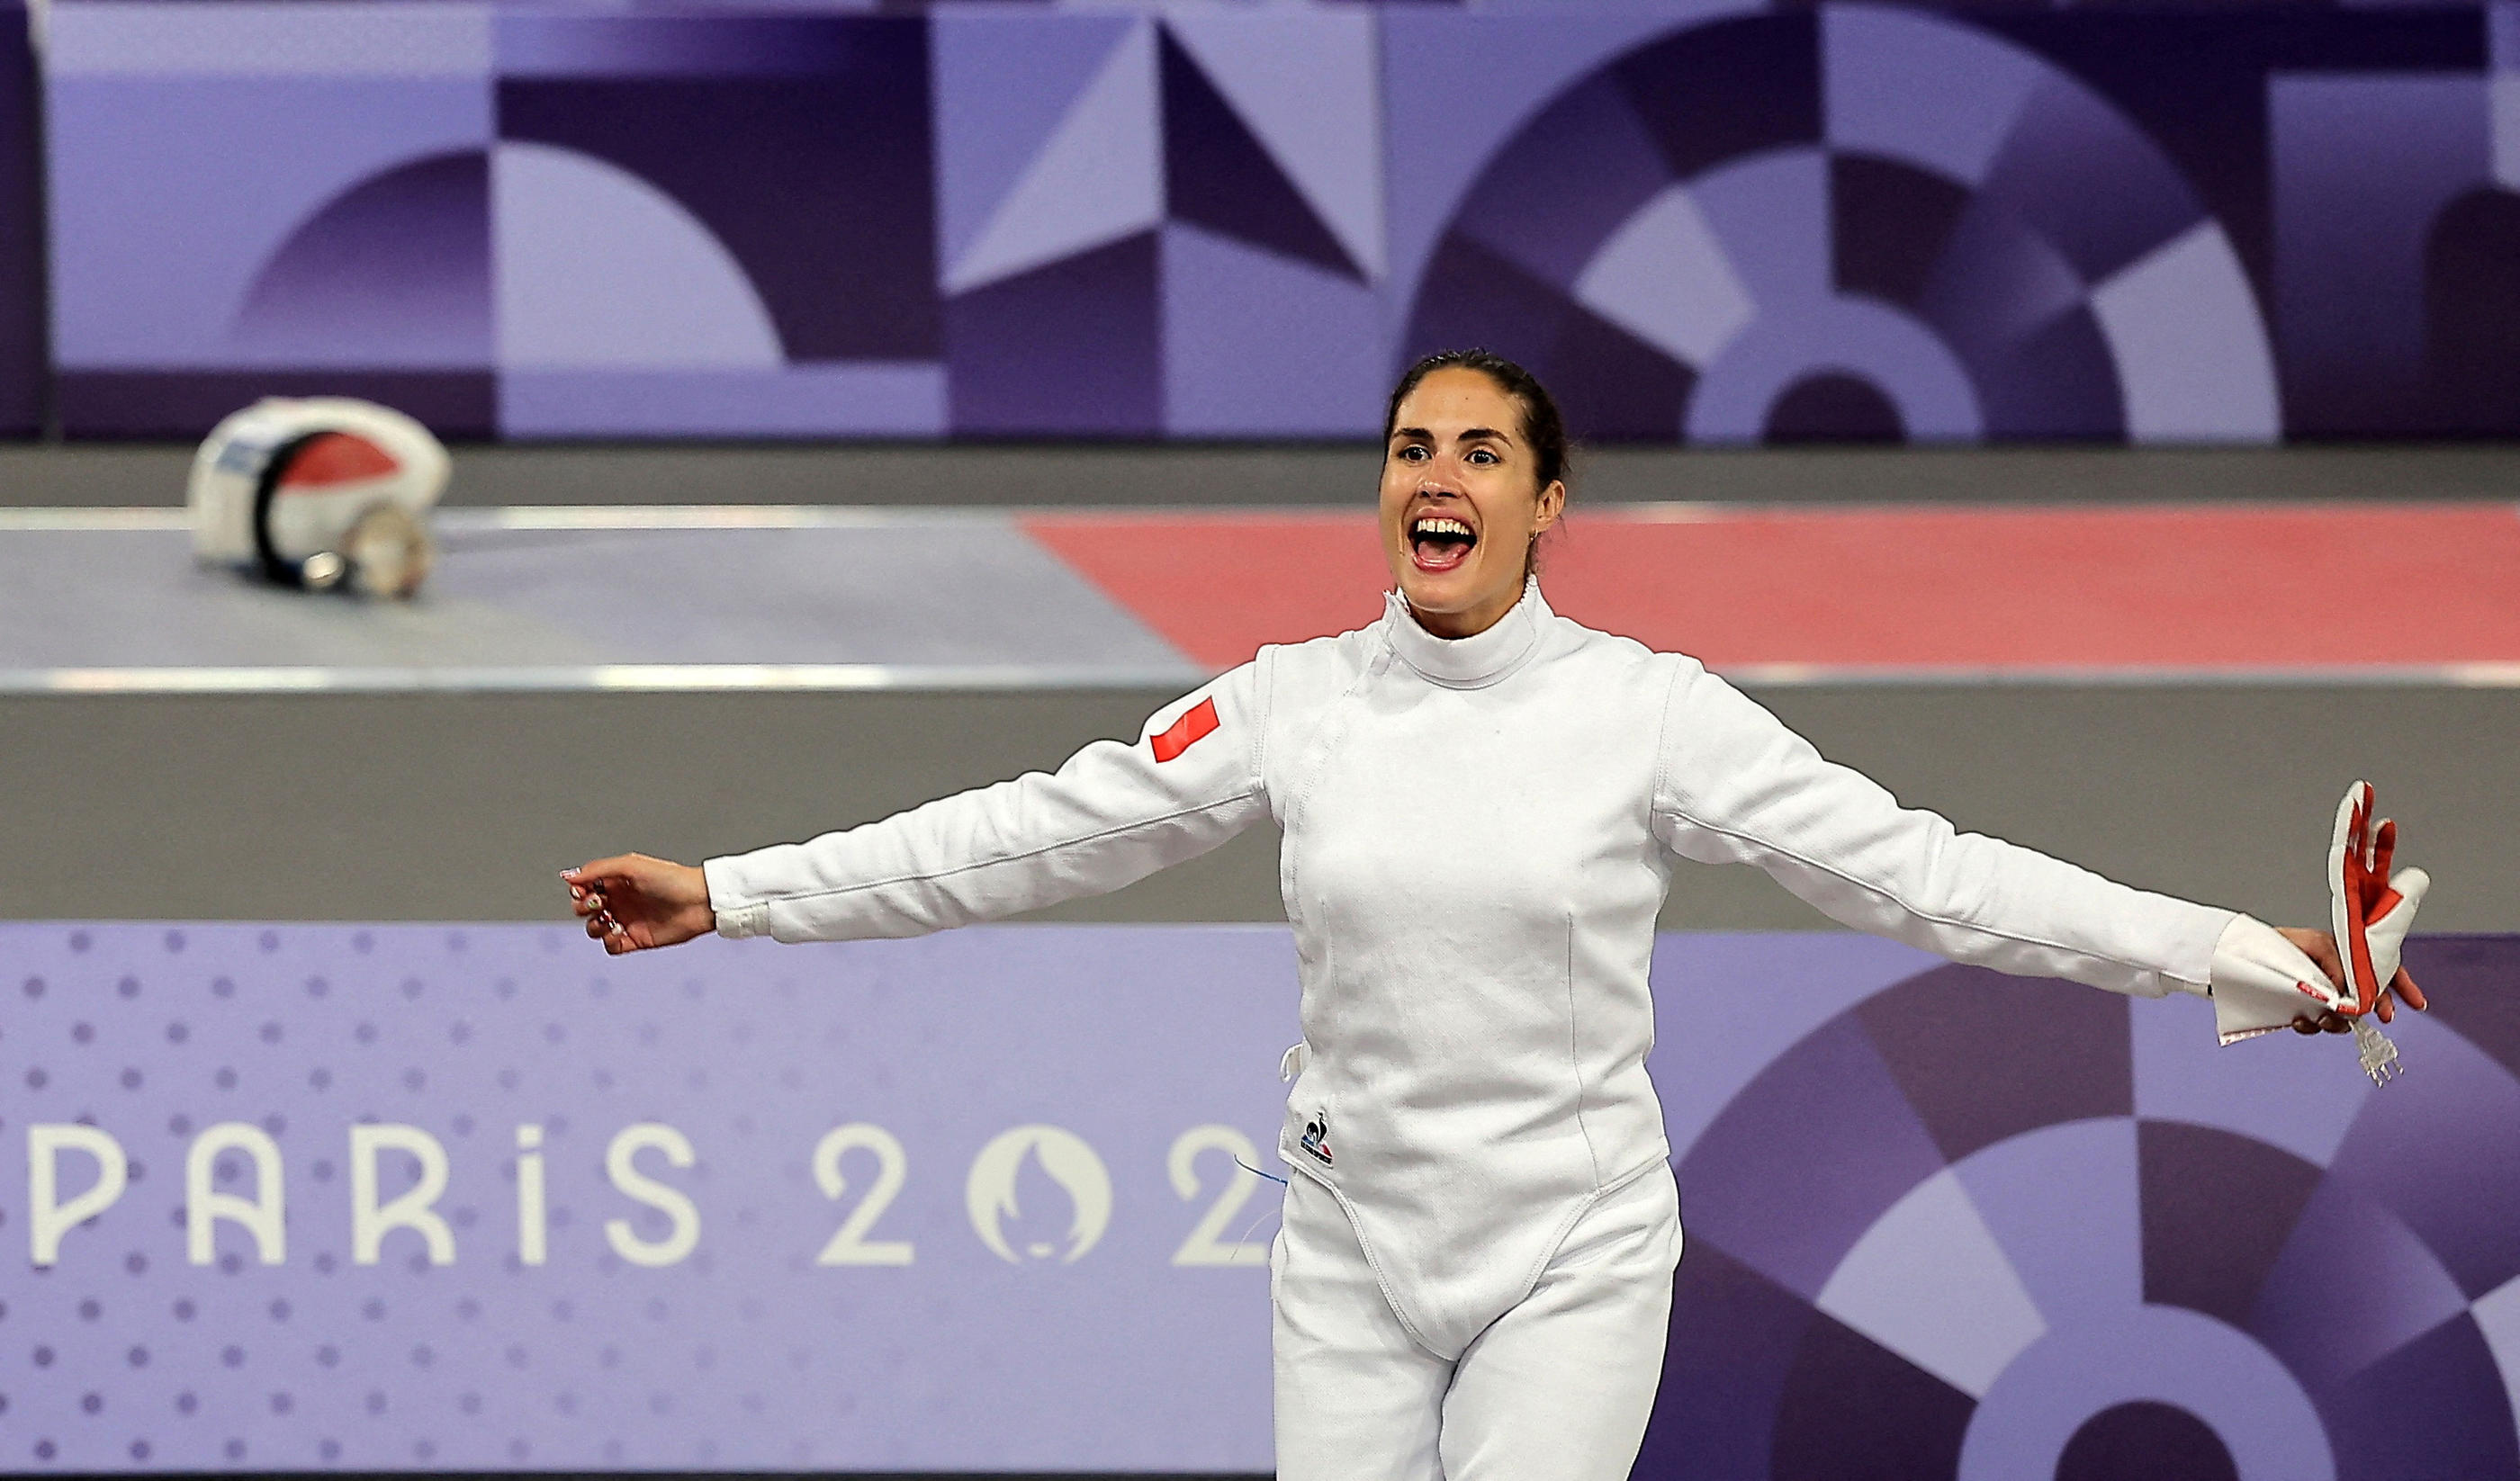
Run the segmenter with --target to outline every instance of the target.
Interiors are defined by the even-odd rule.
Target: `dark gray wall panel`
[[[1089,739],[1130,733],[1167,696],[1131,691],[1046,694],[20,696],[0,699],[0,914],[11,918],[399,919],[518,920],[561,914],[556,870],[597,854],[633,849],[691,860],[869,820],[957,788],[1053,765]],[[1763,697],[1828,752],[1968,827],[2045,848],[2124,879],[2300,923],[2326,919],[2320,870],[2334,801],[2357,776],[2372,781],[2406,830],[2405,856],[2439,878],[2421,924],[2431,930],[2520,930],[2512,843],[2520,826],[2520,691],[2362,688],[1845,688],[1772,691]],[[1062,920],[1278,920],[1273,834],[1256,834],[1116,895],[1054,912]],[[1796,928],[1825,922],[1750,870],[1684,868],[1663,923],[1692,928]]]

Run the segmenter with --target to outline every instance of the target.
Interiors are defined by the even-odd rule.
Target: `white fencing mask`
[[[450,464],[444,448],[419,422],[387,408],[352,398],[274,398],[265,399],[221,421],[198,450],[188,479],[188,497],[197,560],[252,571],[281,584],[318,590],[339,587],[374,597],[409,597],[426,577],[434,555],[426,520],[447,485]]]

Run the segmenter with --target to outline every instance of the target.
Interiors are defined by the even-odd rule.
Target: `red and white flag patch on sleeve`
[[[1220,722],[1214,699],[1211,696],[1184,714],[1168,729],[1149,737],[1154,761],[1161,763],[1174,759],[1197,741],[1218,729]]]

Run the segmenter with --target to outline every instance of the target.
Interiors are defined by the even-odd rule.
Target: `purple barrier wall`
[[[38,133],[41,103],[25,7],[17,0],[0,0],[0,437],[22,437],[41,430],[46,364],[44,337],[43,206],[39,180]]]
[[[1019,927],[821,950],[720,943],[612,963],[563,927],[0,925],[0,1470],[527,1469],[1266,1469],[1270,1461],[1265,1269],[1274,1190],[1235,1162],[1276,1170],[1277,1054],[1293,1036],[1293,959],[1280,928]],[[2514,1475],[2520,1380],[2520,938],[2431,938],[2408,954],[2441,1008],[2401,1027],[2408,1076],[2375,1091],[2342,1043],[2281,1040],[2215,1050],[2205,1008],[1995,977],[1864,937],[1666,936],[1655,962],[1663,1090],[1688,1228],[1663,1392],[1640,1476],[2071,1478],[2134,1448],[2159,1476],[2228,1474],[2276,1480]]]
[[[1369,436],[1396,367],[1423,349],[1480,341],[1529,362],[1559,389],[1580,435],[1718,443],[1816,437],[2270,442],[2282,436],[2520,435],[2520,11],[2511,6],[2031,11],[1836,4],[1772,12],[1729,4],[954,10],[883,16],[790,9],[622,15],[396,0],[313,14],[284,5],[60,0],[49,66],[59,366],[65,425],[80,435],[191,433],[261,389],[363,390],[466,435]]]

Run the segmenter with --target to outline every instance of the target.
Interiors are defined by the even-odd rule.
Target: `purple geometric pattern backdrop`
[[[27,12],[20,0],[0,0],[0,437],[27,436],[41,429],[44,386],[42,214],[38,138],[40,99]]]
[[[1295,1035],[1292,945],[1271,927],[1012,927],[819,950],[707,942],[672,956],[608,961],[563,927],[0,925],[0,1470],[1266,1469],[1270,1460],[1265,1257],[1276,1191],[1235,1163],[1274,1170],[1278,1051]],[[1996,1481],[2126,1477],[2328,1481],[2520,1475],[2520,938],[2424,938],[2408,954],[2440,1007],[2399,1022],[2409,1074],[2375,1091],[2334,1041],[2214,1046],[2202,1004],[2141,1002],[1958,967],[1869,937],[1666,935],[1654,957],[1660,1086],[1688,1229],[1662,1392],[1638,1475]]]
[[[1662,1396],[1639,1475],[1743,1475],[1801,1481],[1887,1478],[2263,1477],[2295,1480],[2520,1476],[2520,1018],[2510,992],[2520,941],[2447,937],[2410,945],[2408,968],[2442,992],[2438,1018],[2401,1017],[2399,1035],[2424,1074],[2375,1091],[2343,1055],[2215,1050],[2200,1014],[1958,966],[1932,967],[1844,1006],[1755,1069],[1691,1141],[1674,1127],[1688,1235]]]
[[[841,3],[617,12],[445,0],[305,9],[265,1],[58,0],[49,56],[56,347],[64,424],[76,434],[193,433],[254,390],[329,387],[376,394],[462,434],[1297,437],[1371,434],[1387,379],[1416,352],[1480,341],[1541,369],[1584,436],[1718,443],[1822,438],[2266,442],[2288,436],[2520,434],[2520,13],[2512,5],[2048,10],[1680,0],[1614,6],[951,7],[887,15]]]

